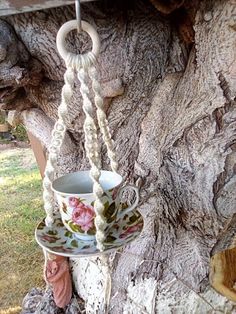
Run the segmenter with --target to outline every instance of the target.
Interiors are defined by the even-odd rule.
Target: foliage
[[[0,313],[4,309],[6,313],[13,308],[18,308],[21,304],[23,298],[31,288],[36,286],[43,287],[43,282],[42,275],[43,255],[41,250],[36,243],[34,239],[34,230],[36,225],[43,216],[41,194],[41,180],[31,149],[11,149],[13,150],[2,151],[0,155],[0,257]],[[10,313],[19,313],[18,309],[17,312]]]
[[[11,129],[11,133],[14,137],[15,135],[16,140],[20,141],[24,141],[24,142],[28,141],[27,131],[26,130],[23,124],[20,124],[15,127]]]
[[[0,124],[4,124],[5,122],[5,115],[3,111],[4,110],[0,110]]]

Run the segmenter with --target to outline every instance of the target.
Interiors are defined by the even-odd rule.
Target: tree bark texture
[[[128,182],[138,185],[141,189],[141,201],[139,209],[144,218],[145,224],[142,236],[119,252],[110,254],[109,258],[112,275],[112,292],[109,313],[211,313],[215,310],[233,312],[233,304],[209,287],[210,253],[223,226],[236,210],[236,107],[235,103],[236,89],[236,35],[236,1],[223,1],[202,1],[197,11],[194,24],[195,42],[190,48],[179,38],[175,28],[167,16],[160,14],[150,3],[137,1],[132,8],[123,9],[103,7],[100,3],[82,5],[82,17],[96,27],[101,38],[102,44],[99,67],[109,122],[116,148],[120,172]],[[50,142],[50,131],[56,118],[65,67],[56,50],[55,40],[57,31],[62,24],[74,17],[73,6],[11,16],[4,19],[5,27],[13,26],[7,47],[18,45],[25,52],[17,55],[10,48],[0,64],[0,73],[6,73],[0,81],[5,108],[22,110],[21,116],[27,127],[47,148]],[[84,148],[83,122],[84,118],[78,86],[76,86],[67,121],[68,132],[58,161],[59,173],[62,174],[89,167]],[[103,275],[100,270],[99,258],[71,259],[74,280],[77,291],[86,302],[87,313],[103,313]],[[68,39],[68,48],[82,52],[90,48],[90,43],[85,35],[78,36],[74,32]],[[14,67],[20,68],[30,80],[20,79],[19,85],[10,73]],[[108,161],[103,145],[103,168],[107,169]]]

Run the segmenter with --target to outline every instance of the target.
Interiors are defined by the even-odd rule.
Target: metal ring
[[[71,30],[77,29],[77,20],[71,20],[62,25],[57,34],[56,42],[58,51],[62,58],[65,60],[68,55],[69,52],[71,56],[75,56],[77,55],[70,52],[66,50],[66,37]],[[88,22],[82,21],[81,22],[81,29],[87,33],[90,37],[92,41],[92,53],[97,57],[98,57],[100,49],[100,41],[99,36],[97,32],[92,25],[91,26]]]
[[[80,0],[75,0],[76,17],[77,23],[77,30],[79,34],[81,31],[81,13]]]

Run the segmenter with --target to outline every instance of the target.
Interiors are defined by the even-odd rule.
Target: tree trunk
[[[141,189],[141,200],[139,209],[144,218],[145,226],[141,236],[121,251],[108,255],[112,276],[112,291],[109,313],[210,313],[215,309],[232,311],[233,305],[209,287],[208,278],[211,252],[217,237],[225,222],[235,212],[236,162],[236,108],[235,103],[236,89],[235,20],[236,8],[234,0],[225,1],[202,1],[198,8],[194,23],[195,43],[190,47],[180,39],[176,28],[167,15],[162,15],[149,3],[136,1],[134,6],[126,8],[106,7],[99,3],[82,5],[82,17],[96,27],[101,38],[102,44],[99,67],[109,121],[115,143],[120,172],[128,182],[138,185]],[[12,16],[4,19],[7,23],[3,22],[7,30],[9,24],[14,28],[17,36],[11,31],[11,38],[5,47],[16,46],[24,53],[9,52],[16,58],[6,55],[0,64],[0,73],[8,73],[0,83],[3,101],[8,109],[20,109],[27,128],[48,148],[50,141],[50,131],[56,118],[65,67],[56,50],[55,39],[59,27],[74,16],[73,6]],[[69,109],[70,113],[67,120],[68,133],[58,161],[60,175],[89,167],[84,148],[83,119],[81,100],[77,86]],[[71,259],[74,282],[79,295],[85,300],[87,313],[103,313],[103,275],[100,270],[100,258]],[[81,51],[86,51],[90,46],[86,36],[73,33],[68,40],[69,48],[77,47]],[[21,73],[20,84],[16,84],[13,71],[14,67]],[[103,168],[107,169],[108,161],[103,147]],[[6,70],[11,63],[12,76]]]

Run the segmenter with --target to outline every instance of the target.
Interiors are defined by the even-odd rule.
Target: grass
[[[43,268],[43,255],[34,238],[34,231],[37,224],[44,215],[42,208],[42,203],[41,178],[32,153],[30,149],[13,149],[0,152],[0,266],[0,314],[8,314],[20,313],[20,307],[23,298],[32,287],[43,287],[44,283],[42,274]]]

